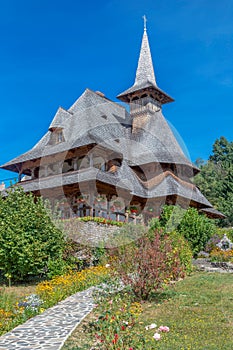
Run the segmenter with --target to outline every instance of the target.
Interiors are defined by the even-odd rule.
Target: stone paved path
[[[193,264],[198,270],[208,272],[231,273],[233,273],[233,264],[231,263],[218,263],[210,262],[210,260],[205,258],[199,258],[195,260],[193,260]]]
[[[61,349],[64,343],[68,337],[76,327],[87,315],[93,309],[92,288],[85,291],[77,293],[66,299],[55,306],[47,310],[43,313],[31,319],[4,335],[0,337],[0,350],[56,350]]]

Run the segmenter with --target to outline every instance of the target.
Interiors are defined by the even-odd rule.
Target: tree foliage
[[[57,229],[53,222],[49,211],[45,206],[42,198],[35,199],[32,194],[25,194],[20,186],[9,191],[6,198],[0,197],[0,269],[7,277],[11,276],[14,280],[21,280],[30,275],[37,275],[43,273],[47,268],[48,261],[52,259],[54,261],[61,259],[65,243],[63,233]]]
[[[189,243],[193,253],[194,257],[202,250],[204,250],[206,244],[210,237],[215,233],[217,229],[215,225],[214,221],[208,218],[203,214],[198,213],[197,209],[193,208],[189,208],[185,210],[178,206],[172,206],[164,205],[160,218],[161,219],[152,219],[150,223],[150,230],[152,231],[156,229],[162,229],[164,233],[168,233],[170,235],[175,231],[185,238]]]
[[[202,192],[207,198],[217,209],[225,214],[227,218],[219,221],[220,226],[233,226],[233,142],[228,141],[226,138],[222,137],[216,140],[213,146],[213,150],[211,155],[206,163],[200,165],[201,172],[193,179]]]

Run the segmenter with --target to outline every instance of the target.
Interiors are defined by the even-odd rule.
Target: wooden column
[[[91,153],[90,152],[89,157],[90,163],[89,161],[90,167],[93,167],[94,162],[93,161],[93,154]]]
[[[109,193],[106,197],[107,199],[107,217],[110,218],[110,202],[112,197]]]
[[[21,182],[22,177],[22,173],[20,172],[19,171],[18,178],[18,182]]]
[[[74,158],[76,159],[73,159],[73,163],[74,171],[77,171],[78,169],[78,163],[77,165],[78,158]]]
[[[31,179],[34,179],[35,177],[35,173],[34,175],[35,168],[32,168],[31,171]]]

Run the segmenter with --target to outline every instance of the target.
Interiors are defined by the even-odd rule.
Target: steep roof
[[[136,92],[146,90],[150,88],[158,97],[161,103],[166,103],[171,102],[174,100],[159,88],[158,88],[155,77],[152,59],[146,28],[144,26],[144,31],[141,46],[136,75],[134,85],[117,96],[121,100],[125,102],[130,102],[130,96]]]
[[[64,124],[69,117],[71,117],[71,113],[70,113],[63,108],[61,107],[59,107],[49,127],[49,130],[52,131],[57,128],[63,128],[64,126]]]
[[[122,153],[124,157],[131,166],[145,164],[153,162],[180,164],[190,167],[195,173],[199,171],[186,157],[183,152],[174,135],[160,110],[156,111],[148,121],[148,123],[139,133],[133,134],[131,131],[131,126],[132,120],[125,108],[107,99],[88,89],[87,89],[68,111],[60,107],[57,112],[50,126],[49,130],[42,138],[32,149],[1,166],[3,168],[18,172],[18,168],[16,165],[26,161],[52,155],[72,149],[90,144],[100,144],[107,148],[117,152]],[[50,139],[53,132],[53,128],[62,128],[65,141],[57,144],[50,144]]]
[[[64,108],[59,108],[54,117],[48,131],[31,150],[17,157],[1,166],[2,168],[18,172],[19,170],[16,165],[26,161],[35,159],[50,155],[56,154],[62,152],[78,147],[102,141],[103,143],[107,136],[108,137],[114,139],[121,137],[125,138],[125,127],[121,124],[128,124],[130,119],[130,118],[125,108],[88,89],[86,90],[67,112]],[[49,142],[52,134],[56,128],[62,128],[65,141],[57,144],[52,144]]]
[[[105,144],[109,147],[122,152],[129,165],[133,166],[157,162],[160,163],[182,164],[190,168],[195,175],[199,170],[185,155],[175,136],[160,110],[158,110],[152,114],[145,125],[136,133],[132,133],[130,128],[124,131],[124,134],[119,138],[117,144],[111,134],[111,133],[105,135],[102,141]],[[131,120],[130,125],[131,127]]]
[[[144,33],[143,35],[140,53],[138,63],[134,85],[142,85],[146,82],[148,82],[153,85],[157,87],[154,71],[152,59],[150,49],[147,33],[146,29],[144,29]]]

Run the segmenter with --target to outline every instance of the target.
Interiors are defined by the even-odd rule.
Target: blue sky
[[[160,87],[174,98],[176,102],[163,106],[163,113],[170,123],[177,129],[183,140],[193,161],[199,158],[207,159],[212,149],[212,145],[217,138],[224,135],[229,141],[233,140],[233,12],[233,0],[162,0],[132,0],[92,1],[58,0],[54,1],[42,0],[0,0],[0,109],[1,117],[0,140],[0,160],[1,164],[30,149],[45,133],[58,107],[69,108],[87,87],[104,92],[106,96],[116,101],[116,95],[133,85],[143,30],[142,16],[146,14],[148,19],[147,27],[157,82]],[[0,170],[0,180],[11,177],[11,172]]]

